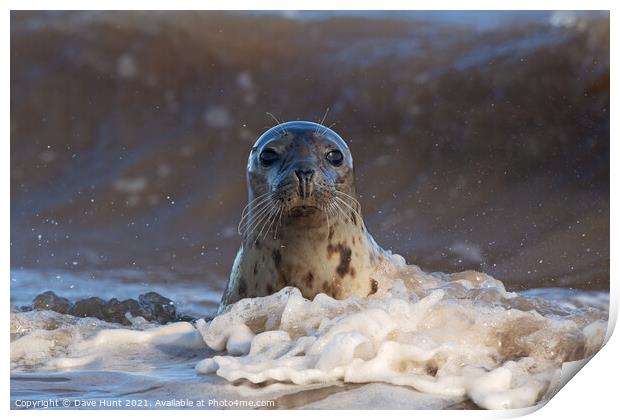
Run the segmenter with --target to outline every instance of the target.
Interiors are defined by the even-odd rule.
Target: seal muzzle
[[[296,169],[295,173],[297,177],[299,185],[299,194],[302,199],[306,199],[310,197],[313,191],[314,181],[313,181],[315,170],[313,169]]]

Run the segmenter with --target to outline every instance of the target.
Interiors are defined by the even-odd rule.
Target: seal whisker
[[[331,108],[327,107],[322,119],[321,120],[319,124],[322,125],[323,125],[326,118],[330,110],[330,109]]]
[[[358,200],[354,198],[354,197],[349,194],[339,190],[334,190],[335,193],[338,194],[345,196],[355,202],[358,203]]]
[[[339,201],[345,205],[361,220],[363,220],[361,217],[360,213],[354,208],[344,200],[338,196],[334,196],[335,199]]]
[[[268,214],[267,216],[261,224],[262,224],[262,226],[257,236],[256,237],[256,241],[261,238],[261,237],[266,226],[269,224],[270,220],[273,220],[273,217],[278,209],[279,209],[279,203],[275,203],[271,210]],[[271,227],[269,227],[266,232],[268,232],[270,228]]]
[[[349,219],[346,214],[342,207],[338,202],[334,201],[333,202],[334,206],[336,210],[338,213],[339,218],[341,218],[342,222],[347,223],[348,223]],[[335,195],[334,198],[336,198]]]
[[[260,206],[261,204],[270,199],[274,193],[275,192],[269,192],[265,193],[258,196],[252,200],[243,208],[242,213],[242,220],[248,214],[250,209]]]
[[[272,193],[268,196],[263,198],[257,202],[255,202],[251,203],[251,206],[244,210],[242,214],[242,217],[247,216],[247,215],[252,212],[249,210],[255,211],[261,207],[266,203],[272,200],[275,193]]]
[[[360,217],[360,216],[356,209],[354,209],[351,205],[341,198],[337,196],[334,196],[335,201],[336,200],[350,210],[356,215],[354,216]],[[347,219],[349,219],[348,216]],[[346,211],[345,214],[346,216]]]
[[[322,212],[325,214],[327,229],[327,235],[329,235],[330,228],[330,224],[329,213],[327,210],[327,204],[324,204],[321,208]]]
[[[273,210],[273,206],[270,211],[261,217],[261,218],[257,223],[252,226],[250,230],[246,233],[245,237],[250,239],[252,238],[254,233],[260,228],[262,233],[262,227],[264,227],[265,221],[269,220],[269,218],[271,214],[271,210]],[[259,236],[258,234],[255,238],[255,242],[259,240]]]
[[[250,217],[246,220],[248,220],[248,224],[252,224],[260,219],[271,210],[272,207],[276,205],[276,201],[270,201],[267,203],[259,209],[254,212],[250,213]]]
[[[265,232],[265,236],[270,232],[273,226],[273,224],[277,218],[278,213],[281,211],[282,206],[279,202],[277,206],[277,207],[270,218],[271,220],[267,229]]]
[[[274,230],[274,239],[277,239],[277,236],[279,232],[279,229],[282,223],[282,215],[284,214],[284,210],[285,206],[283,205],[282,204],[281,209],[278,218],[278,222]]]
[[[259,212],[256,215],[252,214],[250,221],[246,224],[244,229],[246,233],[250,230],[250,234],[257,226],[259,226],[262,221],[269,213],[273,207],[278,204],[275,202],[270,202],[268,206],[264,208]]]
[[[341,215],[338,209],[336,204],[332,201],[331,203],[330,201],[330,211],[334,220],[340,219],[341,217]]]
[[[349,207],[354,211],[355,211],[357,216],[361,217],[358,212],[349,205],[341,198],[337,195],[338,193],[342,194],[347,197],[352,199],[359,204],[355,199],[347,194],[334,189],[328,188],[326,184],[321,183],[317,183],[318,190],[319,190],[329,195],[334,199],[341,201]],[[341,205],[338,204],[335,200],[331,200],[332,208],[335,208],[336,212],[337,212],[339,217],[343,217],[343,222],[347,222],[349,219]]]
[[[336,125],[336,122],[333,123],[328,126],[326,126],[320,134],[321,136],[325,134],[327,131],[328,130],[330,129]]]
[[[277,124],[276,127],[279,127],[281,131],[281,134],[288,135],[288,131],[283,127],[280,127],[282,124],[272,113],[268,112],[265,113],[275,120],[276,124]]]
[[[267,196],[274,193],[272,192],[274,191],[268,191],[264,193],[257,196],[250,201],[248,203],[244,208],[244,211],[252,205],[258,200]]]
[[[277,217],[278,221],[274,227],[274,234],[273,238],[274,240],[277,239],[277,235],[281,224],[282,215],[284,211],[284,205],[281,205],[280,208],[279,212]]]
[[[278,201],[277,205],[272,214],[269,218],[271,219],[269,223],[269,226],[267,226],[267,230],[265,232],[265,237],[266,237],[274,226],[274,224],[277,218],[278,218],[278,214],[282,208],[282,204]]]
[[[251,212],[246,213],[242,218],[238,226],[238,231],[240,235],[248,226],[252,224],[254,220],[255,220],[267,210],[273,202],[272,200],[267,200],[260,205]]]
[[[256,210],[267,202],[269,202],[273,197],[274,193],[269,193],[269,196],[265,197],[260,197],[260,201],[257,202],[258,198],[249,203],[243,210],[242,213],[242,221],[250,212],[250,210]]]
[[[321,126],[322,126],[329,112],[330,108],[328,107],[327,107],[325,112],[319,123],[319,125],[315,128],[314,133],[315,135],[319,133],[319,130],[321,130]],[[323,134],[326,132],[324,131],[321,133]]]
[[[334,202],[334,200],[328,200],[327,199],[325,209],[332,213],[332,218],[336,219],[338,215],[338,217],[342,216],[344,213],[341,214],[342,210],[338,208],[337,203]],[[326,184],[320,183],[316,183],[317,189],[318,191],[322,192],[329,197],[334,197],[334,190],[329,189]],[[347,220],[345,217],[345,222]]]
[[[361,205],[357,199],[350,195],[341,191],[335,190],[335,194],[338,194],[345,197],[352,202],[353,206],[354,204],[356,208],[356,210],[361,208]]]
[[[277,194],[286,192],[294,188],[294,184],[287,184],[278,191],[270,191],[256,198],[244,209],[241,220],[238,225],[238,233],[243,235],[243,231],[248,229],[251,224],[268,210],[267,210],[274,201],[273,200],[277,195]],[[254,202],[260,199],[258,203]]]

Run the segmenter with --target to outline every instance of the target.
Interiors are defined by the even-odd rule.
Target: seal
[[[304,121],[293,121],[276,125],[264,133],[252,147],[247,164],[248,205],[243,210],[239,227],[242,243],[234,262],[230,277],[222,298],[219,311],[223,311],[226,306],[243,298],[269,295],[287,286],[297,287],[304,297],[311,299],[321,292],[338,299],[354,296],[366,297],[376,292],[378,285],[373,276],[379,261],[385,258],[385,252],[378,246],[365,226],[356,190],[352,156],[346,142],[334,131],[320,124]]]

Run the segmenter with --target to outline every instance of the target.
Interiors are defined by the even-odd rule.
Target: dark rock
[[[73,307],[70,312],[71,315],[82,317],[94,317],[99,319],[106,320],[105,314],[106,310],[106,301],[100,298],[94,297],[84,299],[77,301]]]
[[[105,320],[111,322],[116,322],[127,325],[132,323],[127,319],[126,314],[129,313],[133,316],[141,316],[146,317],[147,315],[145,311],[135,299],[127,299],[120,302],[118,299],[112,298],[105,304],[104,311]]]
[[[70,313],[73,305],[68,299],[61,297],[57,296],[53,291],[47,291],[43,293],[36,296],[33,301],[32,306],[35,309],[47,310],[51,310],[59,313],[64,314]]]
[[[198,318],[188,315],[183,314],[179,314],[175,320],[175,321],[180,322],[188,322],[194,324],[195,322]]]
[[[68,314],[79,317],[94,317],[109,322],[119,323],[125,325],[132,325],[126,314],[130,314],[134,317],[140,316],[149,321],[153,321],[163,324],[174,321],[181,321],[194,322],[196,318],[185,315],[177,315],[174,301],[155,292],[149,292],[139,296],[138,300],[134,299],[128,299],[121,301],[115,298],[106,301],[97,297],[92,297],[79,300],[74,304],[66,298],[60,297],[50,290],[35,297],[32,307],[22,307],[28,310],[35,309],[51,310],[63,314]]]
[[[176,308],[172,300],[154,292],[149,292],[139,296],[139,303],[148,315],[144,319],[156,321],[162,324],[176,320]]]

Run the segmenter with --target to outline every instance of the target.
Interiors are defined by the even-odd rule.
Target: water
[[[351,146],[365,220],[377,241],[429,271],[483,270],[517,288],[546,287],[609,288],[609,169],[608,18],[605,14],[561,19],[561,15],[542,13],[548,20],[516,18],[518,24],[482,31],[466,25],[437,24],[404,12],[396,22],[384,17],[339,15],[310,20],[236,13],[57,13],[12,13],[11,182],[11,268],[66,270],[78,272],[124,270],[165,273],[218,288],[225,282],[239,242],[235,228],[246,200],[244,169],[250,146],[272,121],[265,111],[283,119],[319,120],[329,106],[327,120]]]
[[[135,299],[140,295],[154,290],[161,294],[174,300],[176,304],[182,308],[184,314],[196,317],[204,316],[216,310],[224,287],[218,288],[209,285],[186,280],[179,276],[173,276],[168,273],[146,272],[135,270],[128,270],[76,272],[61,270],[51,270],[41,271],[24,269],[11,271],[11,302],[14,307],[30,306],[34,297],[47,290],[52,290],[58,295],[69,299],[74,302],[78,300],[94,296],[107,300],[113,298],[121,300],[131,298]]]
[[[589,357],[600,348],[606,335],[610,296],[603,292],[568,291],[561,289],[535,289],[519,294],[506,291],[502,283],[482,273],[427,274],[396,256],[380,270],[378,297],[335,300],[323,294],[309,302],[293,287],[264,298],[244,299],[211,321],[175,322],[162,326],[135,317],[130,328],[92,318],[78,318],[45,310],[11,312],[12,404],[18,408],[28,401],[54,400],[78,408],[127,408],[128,403],[140,408],[210,408],[235,400],[238,408],[252,408],[264,403],[268,408],[333,407],[333,393],[347,393],[343,403],[351,407],[378,408],[367,404],[386,394],[400,393],[405,400],[386,399],[379,407],[447,408],[461,404],[491,409],[527,407],[545,401],[558,388],[562,363]],[[216,306],[217,300],[204,303],[186,294],[182,304],[204,313]],[[394,392],[393,386],[405,387]]]

